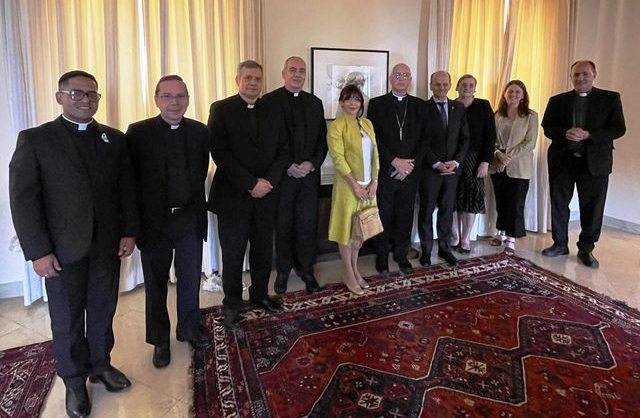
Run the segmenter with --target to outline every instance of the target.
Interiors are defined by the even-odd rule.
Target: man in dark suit
[[[271,313],[283,312],[281,304],[268,296],[268,283],[272,267],[273,235],[277,202],[277,187],[289,161],[283,115],[278,107],[265,105],[259,97],[262,86],[262,66],[255,61],[249,60],[239,64],[236,80],[238,87],[238,94],[211,104],[208,126],[211,134],[211,154],[217,166],[209,196],[209,209],[218,215],[218,230],[222,253],[224,324],[228,329],[234,329],[242,318],[242,279],[243,261],[247,244],[250,243],[249,253],[251,284],[249,291],[250,302]]]
[[[170,322],[167,306],[167,294],[170,268],[175,255],[175,268],[177,280],[177,317],[176,336],[179,341],[189,341],[194,348],[204,348],[211,344],[211,339],[200,332],[199,288],[202,268],[202,246],[207,234],[207,213],[204,184],[207,175],[209,159],[209,133],[205,124],[183,117],[190,102],[187,86],[178,75],[169,75],[161,78],[156,85],[154,100],[160,111],[160,115],[130,125],[126,133],[137,181],[137,194],[141,217],[141,233],[138,240],[145,282],[146,310],[146,341],[154,346],[153,363],[156,368],[166,367],[170,362]]]
[[[430,86],[433,96],[427,103],[427,118],[429,125],[429,143],[423,163],[422,178],[419,188],[420,202],[418,221],[418,230],[422,250],[420,261],[422,265],[430,265],[433,240],[432,214],[436,206],[438,207],[437,222],[438,245],[439,247],[438,256],[444,259],[452,267],[458,263],[451,250],[450,241],[456,194],[458,170],[464,159],[469,143],[469,133],[466,121],[464,105],[447,99],[447,94],[451,86],[451,79],[449,73],[444,71],[437,71],[431,75]]]
[[[138,231],[138,214],[135,198],[133,169],[123,133],[94,121],[100,98],[97,82],[93,75],[77,70],[63,74],[59,79],[56,100],[62,107],[62,115],[53,121],[21,132],[10,165],[10,196],[13,221],[25,258],[32,261],[35,273],[45,278],[57,371],[66,385],[66,412],[71,417],[89,416],[91,404],[86,387],[87,375],[93,383],[103,383],[109,392],[119,392],[132,385],[124,374],[111,365],[110,353],[114,344],[112,322],[118,297],[120,261],[132,253]]]
[[[420,178],[422,163],[427,146],[427,125],[426,102],[407,93],[412,80],[410,68],[404,62],[393,66],[389,80],[392,90],[385,95],[374,98],[369,102],[368,117],[371,121],[375,130],[379,153],[380,163],[379,185],[377,191],[377,200],[381,218],[385,231],[375,238],[376,254],[376,270],[381,273],[388,272],[388,257],[390,248],[393,252],[393,258],[398,264],[400,271],[404,274],[412,274],[413,268],[407,257],[410,246],[416,195]]]
[[[276,226],[276,264],[277,274],[274,286],[275,293],[286,293],[289,275],[292,267],[304,283],[307,291],[311,293],[321,290],[314,275],[313,269],[316,257],[318,194],[320,183],[320,168],[327,154],[326,125],[321,99],[302,90],[306,77],[306,63],[299,57],[292,56],[286,60],[282,72],[284,86],[265,95],[262,100],[269,106],[276,106],[280,108],[285,120],[289,152],[289,159],[286,165],[286,173],[280,182]]]
[[[569,254],[568,239],[569,205],[576,187],[578,193],[581,230],[577,244],[578,250],[577,256],[579,261],[590,268],[599,268],[599,263],[592,253],[601,232],[609,175],[612,170],[614,140],[624,135],[626,130],[621,101],[619,93],[600,89],[593,87],[593,82],[597,74],[595,64],[590,61],[578,61],[571,66],[570,75],[574,86],[574,90],[551,97],[546,108],[542,122],[545,135],[552,141],[548,151],[548,163],[552,218],[552,229],[553,245],[543,250],[543,255],[551,257]]]

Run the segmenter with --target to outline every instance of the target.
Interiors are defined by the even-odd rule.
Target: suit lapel
[[[52,136],[55,140],[65,152],[75,167],[85,173],[87,172],[83,164],[78,151],[68,130],[65,126],[61,115],[53,125],[53,129]]]

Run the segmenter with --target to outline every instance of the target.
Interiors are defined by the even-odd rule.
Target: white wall
[[[622,221],[640,226],[640,215],[638,194],[640,194],[640,130],[640,120],[637,116],[640,112],[640,85],[637,78],[640,73],[640,55],[638,51],[638,41],[640,37],[640,3],[636,0],[581,0],[577,2],[577,28],[576,59],[590,59],[597,64],[597,75],[594,85],[606,89],[615,90],[621,93],[627,129],[626,134],[615,142],[614,161],[614,170],[610,180],[609,190],[605,212],[608,221]]]
[[[423,0],[404,0],[400,1],[380,0],[353,0],[348,2],[329,0],[313,2],[289,0],[264,0],[264,32],[266,77],[265,93],[283,85],[280,72],[285,59],[293,55],[301,56],[310,67],[310,47],[389,50],[390,67],[401,61],[408,64],[414,72],[414,85],[411,90],[415,94],[416,86],[426,83],[424,75],[415,73],[420,58],[427,55],[419,50],[419,39],[421,30],[422,6]],[[309,68],[305,90],[310,91],[311,72]]]

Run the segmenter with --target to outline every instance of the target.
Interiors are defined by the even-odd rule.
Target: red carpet
[[[349,293],[343,285],[333,285],[319,295],[289,294],[284,297],[287,313],[270,317],[257,310],[248,311],[239,331],[226,332],[220,321],[221,306],[204,310],[205,330],[216,339],[214,347],[194,352],[194,411],[196,417],[481,417],[640,417],[640,313],[517,257],[501,254],[462,261],[457,269],[437,265],[403,278],[395,275],[370,279],[372,286],[361,298]]]
[[[21,347],[0,351],[0,418],[23,418],[39,416],[40,410],[49,391],[55,374],[55,363],[53,357],[52,345],[49,341]]]

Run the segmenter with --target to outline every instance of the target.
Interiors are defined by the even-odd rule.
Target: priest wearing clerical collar
[[[609,176],[612,171],[614,141],[624,135],[626,129],[621,100],[620,93],[597,88],[592,86],[597,74],[595,62],[583,60],[574,63],[570,69],[570,77],[575,89],[554,96],[550,98],[541,123],[545,134],[551,141],[548,151],[548,163],[552,221],[552,232],[553,244],[541,252],[544,256],[553,257],[569,254],[568,239],[569,205],[576,188],[578,194],[581,230],[577,243],[577,259],[584,265],[591,268],[599,268],[599,262],[592,253],[601,233]]]
[[[26,260],[32,261],[34,272],[45,279],[57,372],[66,387],[66,411],[69,417],[84,417],[90,415],[91,403],[86,386],[87,376],[92,383],[102,383],[108,392],[120,392],[132,385],[124,374],[111,365],[110,353],[114,345],[112,322],[115,313],[119,286],[120,261],[132,253],[139,230],[132,165],[123,133],[93,120],[101,97],[95,77],[85,71],[75,70],[64,74],[59,78],[56,100],[62,107],[62,115],[51,122],[20,132],[9,173],[11,210],[15,229]]]
[[[273,251],[273,237],[278,195],[278,187],[289,161],[286,131],[283,114],[279,107],[270,105],[259,97],[262,87],[262,66],[252,59],[239,63],[235,80],[238,87],[238,94],[215,102],[211,105],[208,125],[211,135],[211,155],[216,165],[216,169],[209,195],[208,208],[218,216],[218,231],[222,254],[224,325],[229,329],[235,329],[243,318],[241,314],[244,306],[242,297],[243,289],[242,275],[246,248],[248,243],[251,283],[249,290],[249,300],[253,305],[270,313],[278,313],[283,311],[281,303],[268,295],[268,284],[271,272]]]
[[[187,341],[195,348],[204,348],[211,344],[211,338],[203,334],[200,325],[199,289],[202,270],[202,247],[208,231],[208,219],[206,205],[205,185],[209,164],[208,144],[209,136],[207,127],[202,123],[184,116],[189,104],[189,95],[186,83],[177,75],[168,75],[161,78],[156,85],[154,100],[160,112],[157,116],[131,124],[126,133],[136,174],[137,194],[141,216],[141,233],[138,240],[144,277],[146,305],[146,342],[154,346],[152,362],[157,369],[168,366],[171,360],[170,342],[171,326],[167,305],[167,295],[170,270],[173,260],[177,279],[177,311],[176,340]]]

